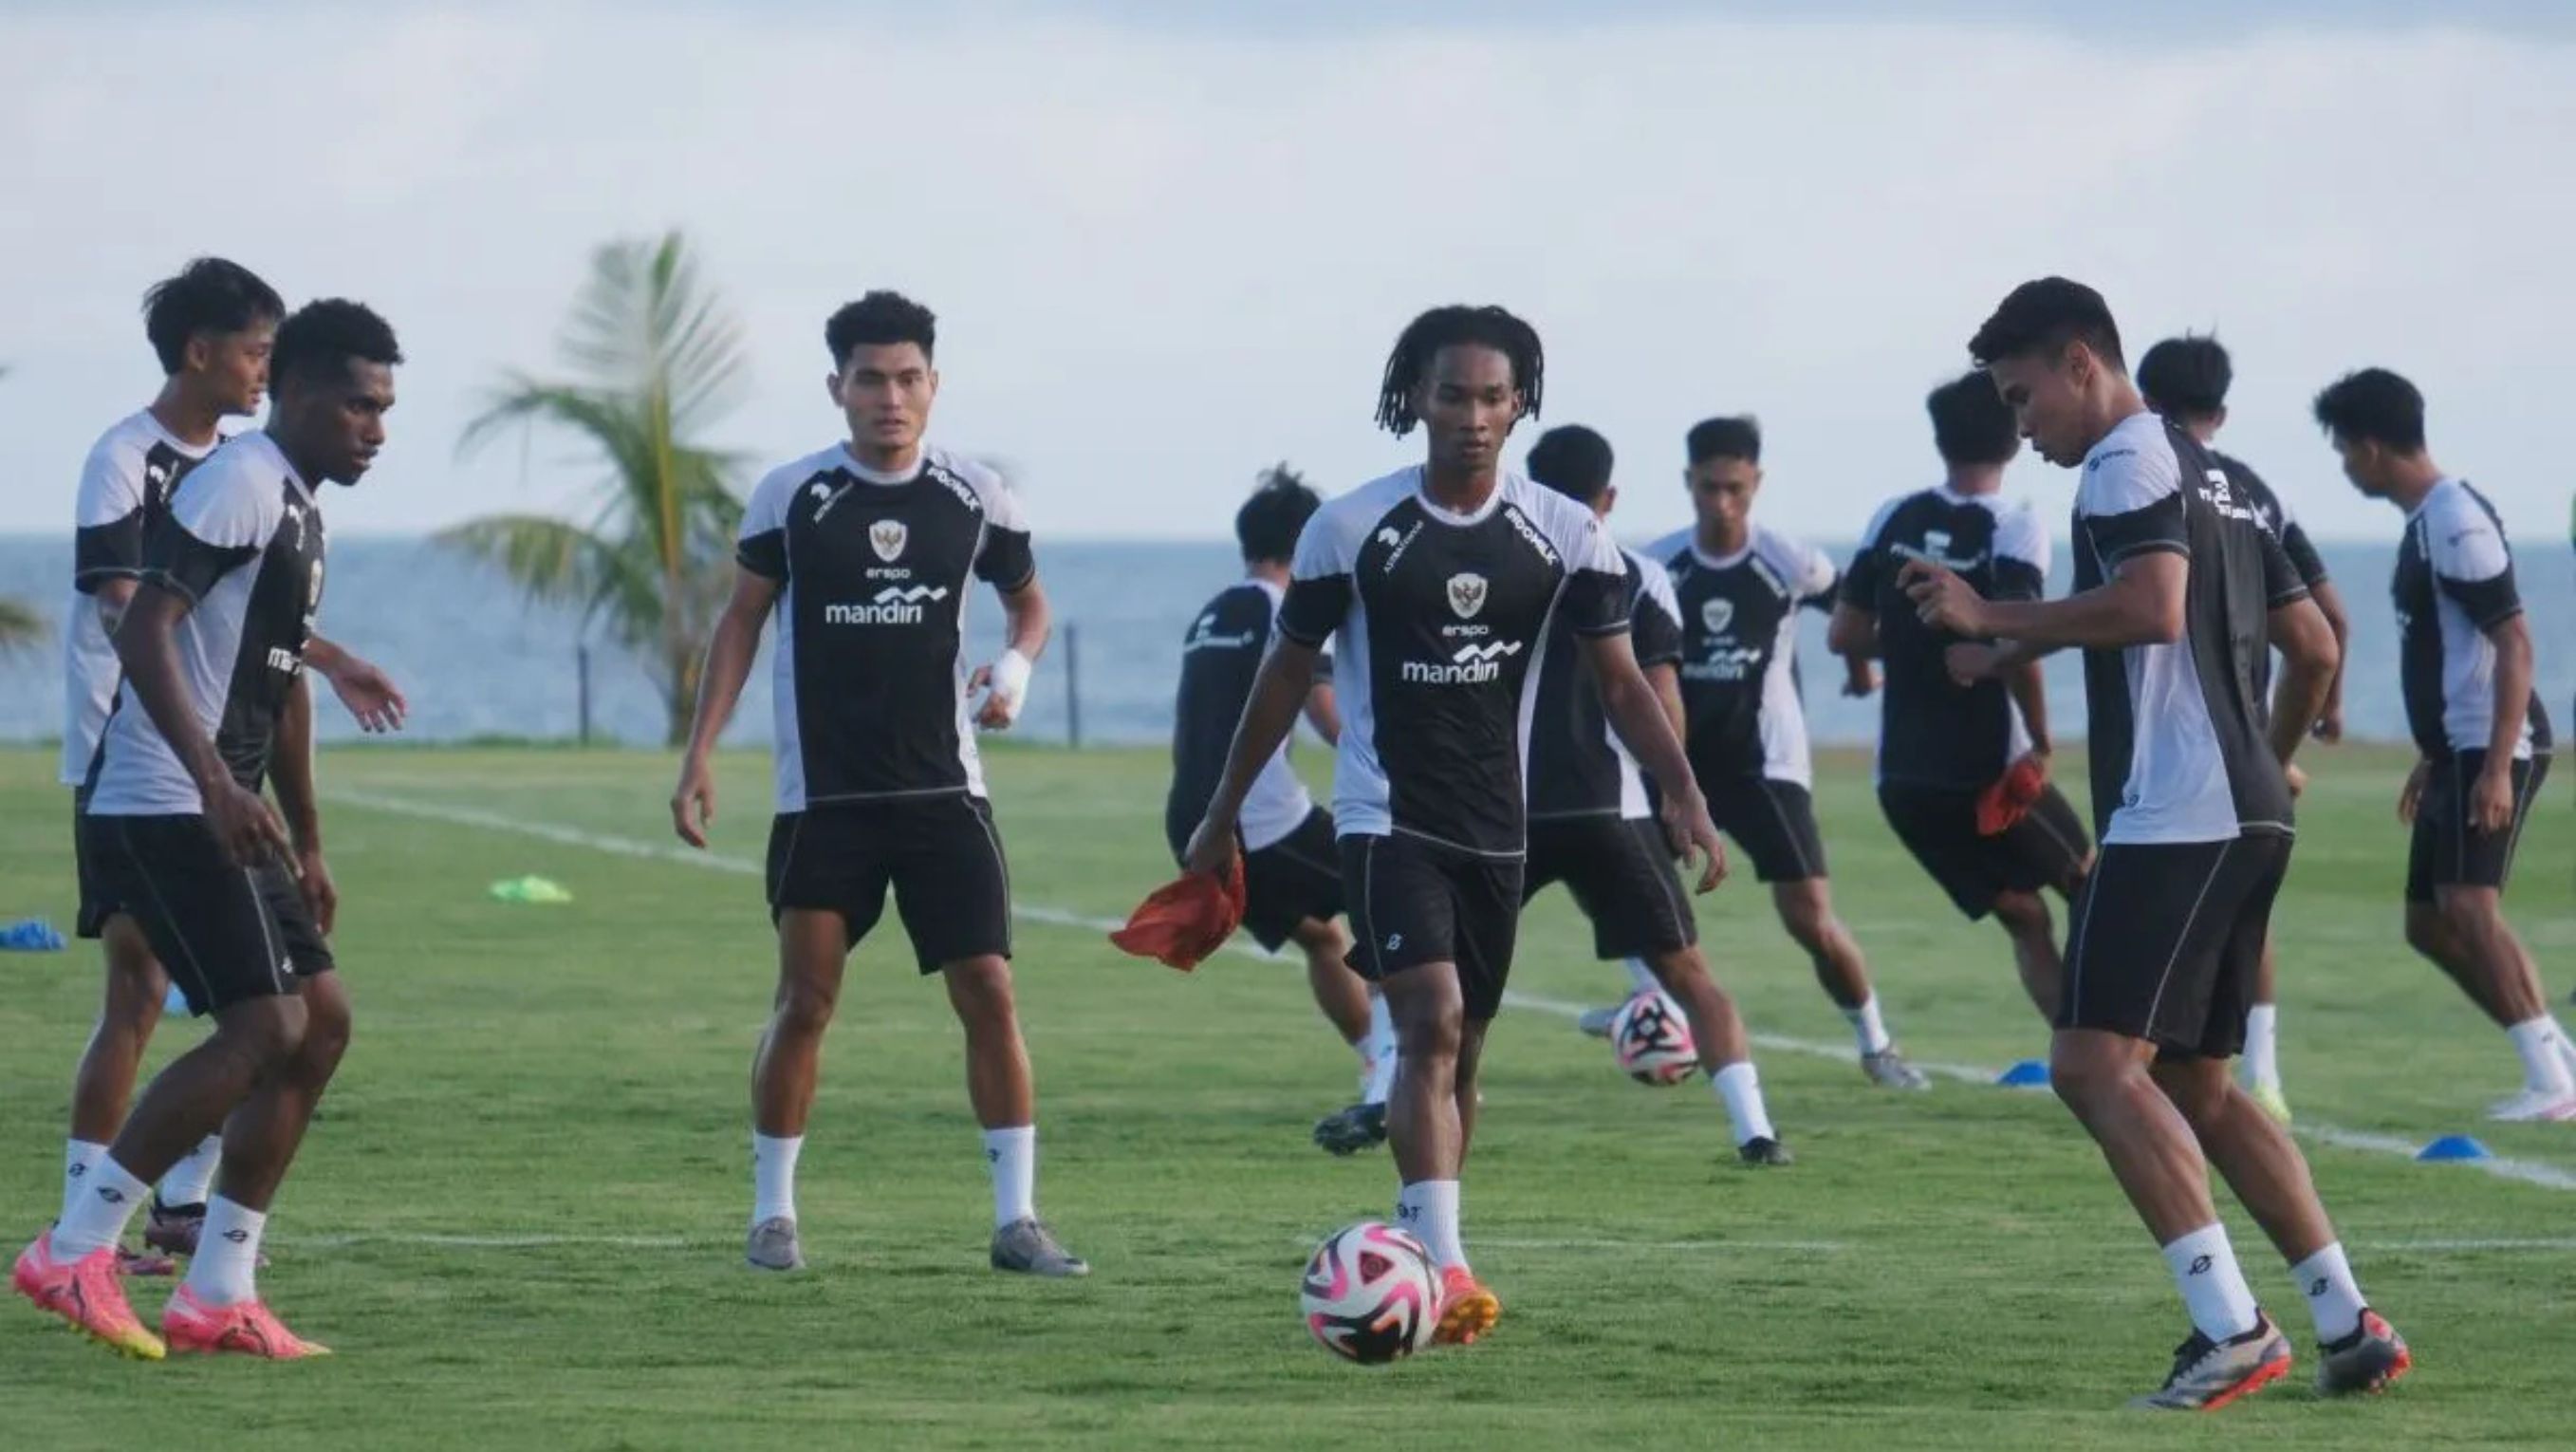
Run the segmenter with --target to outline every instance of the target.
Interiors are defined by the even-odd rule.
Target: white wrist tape
[[[1006,718],[1015,721],[1024,703],[1028,684],[1033,671],[1033,663],[1015,649],[1007,649],[992,663],[989,687],[993,699],[1000,703]]]

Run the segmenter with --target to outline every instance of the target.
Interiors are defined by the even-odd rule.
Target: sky
[[[841,422],[824,394],[823,317],[868,287],[902,288],[941,315],[939,441],[1008,461],[1042,537],[1220,538],[1256,470],[1285,457],[1332,493],[1419,458],[1370,423],[1384,352],[1410,316],[1438,302],[1501,302],[1534,321],[1548,347],[1544,420],[1599,427],[1619,450],[1620,532],[1638,538],[1684,521],[1680,436],[1708,413],[1755,412],[1767,430],[1764,519],[1818,539],[1849,539],[1879,499],[1935,479],[1921,396],[1965,365],[1964,339],[2013,283],[2062,272],[2105,292],[2135,353],[2172,331],[2215,330],[2238,360],[2227,448],[2255,463],[2322,537],[2388,538],[2395,516],[2350,494],[2307,413],[2314,391],[2351,366],[2395,366],[2427,391],[2436,456],[2494,497],[2519,538],[2562,538],[2571,484],[2563,442],[2576,228],[2576,6],[2460,4],[2429,25],[2404,5],[2174,5],[2104,23],[2078,3],[1773,5],[1466,3],[661,4],[183,5],[35,0],[0,12],[0,532],[62,530],[85,449],[159,382],[135,309],[143,287],[198,252],[234,256],[289,295],[362,297],[395,322],[408,355],[388,449],[354,498],[332,502],[339,530],[408,534],[501,509],[590,515],[600,475],[573,442],[548,434],[458,457],[457,435],[507,370],[553,371],[556,332],[598,243],[682,227],[747,335],[753,385],[711,440],[775,462],[822,447]],[[2025,456],[2008,484],[2058,510],[2072,478]]]

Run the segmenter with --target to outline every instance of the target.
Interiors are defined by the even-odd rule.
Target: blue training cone
[[[174,983],[165,993],[164,1012],[186,1016],[190,1011],[184,992]]]
[[[2491,1159],[2491,1152],[2479,1141],[2472,1136],[2455,1134],[2438,1137],[2423,1147],[2414,1157],[2420,1162],[2463,1162]]]
[[[2046,1088],[2051,1082],[2048,1066],[2044,1060],[2026,1059],[2015,1063],[1998,1076],[1995,1082],[1999,1086],[2017,1088]]]

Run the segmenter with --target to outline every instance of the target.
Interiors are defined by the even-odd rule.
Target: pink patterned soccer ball
[[[1697,1048],[1686,1016],[1677,1003],[1659,989],[1640,992],[1624,1004],[1613,1021],[1611,1037],[1619,1067],[1638,1082],[1654,1086],[1670,1086],[1689,1078],[1698,1066]]]
[[[1366,1221],[1347,1226],[1326,1237],[1311,1255],[1302,1280],[1301,1307],[1307,1328],[1321,1346],[1346,1359],[1374,1365],[1402,1358],[1430,1345],[1439,1319],[1440,1280],[1425,1245],[1411,1235],[1378,1222]]]

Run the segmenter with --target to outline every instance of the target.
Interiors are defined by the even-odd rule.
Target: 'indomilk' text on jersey
[[[1812,772],[1796,667],[1797,608],[1830,606],[1837,576],[1829,559],[1808,545],[1756,524],[1745,547],[1721,559],[1701,552],[1690,529],[1665,537],[1646,552],[1670,571],[1684,639],[1680,673],[1691,761],[1703,773],[1725,772],[1809,784]]]
[[[2153,414],[2141,412],[2119,424],[2086,454],[2074,509],[2075,591],[2100,588],[2130,559],[2162,550],[2189,560],[2182,640],[2084,651],[2095,834],[2105,844],[2210,842],[2292,830],[2291,802],[2284,773],[2268,746],[2256,680],[2269,645],[2269,611],[2307,594],[2279,542],[2204,448]]]
[[[1529,755],[1528,804],[1532,820],[1592,816],[1642,818],[1651,815],[1644,779],[1632,754],[1609,725],[1594,675],[1568,620],[1561,616],[1550,628],[1542,661]],[[1641,668],[1677,665],[1681,657],[1681,637],[1670,577],[1660,565],[1625,550],[1623,592],[1630,618],[1633,651]]]
[[[1261,579],[1245,579],[1215,596],[1194,620],[1185,641],[1175,711],[1172,782],[1167,798],[1166,835],[1178,851],[1196,828],[1221,781],[1235,731],[1268,648],[1283,587]],[[1312,798],[1290,764],[1290,741],[1286,739],[1263,767],[1246,796],[1238,818],[1244,849],[1256,852],[1287,837],[1313,810]],[[1319,659],[1318,679],[1329,679],[1330,656]]]
[[[1026,587],[1036,574],[1030,538],[1015,499],[992,469],[937,449],[925,449],[915,469],[894,477],[869,470],[838,444],[773,470],[755,489],[744,513],[737,557],[743,568],[783,585],[774,611],[773,678],[776,790],[781,813],[834,803],[895,800],[984,791],[961,658],[963,613],[971,579],[982,579],[1010,594]]]
[[[322,516],[308,487],[266,432],[253,432],[227,443],[170,494],[167,515],[144,541],[143,580],[189,599],[192,605],[175,630],[176,654],[189,701],[236,782],[256,792],[266,778],[277,723],[298,674],[322,593],[326,542]],[[121,688],[90,775],[90,813],[97,816],[190,815],[204,811],[201,792],[150,718],[129,680]]]
[[[2442,761],[2458,751],[2489,749],[2494,717],[2495,648],[2486,631],[2522,612],[2510,551],[2498,516],[2486,499],[2463,480],[2442,479],[2410,516],[2398,556],[2392,587],[2401,634],[2401,681],[2411,732],[2424,757]],[[2549,723],[2535,692],[2513,754],[2521,759],[2550,746]]]
[[[1904,565],[1913,559],[1941,565],[1958,574],[1987,600],[2036,600],[2043,596],[2050,555],[2047,537],[2030,505],[1936,486],[1890,500],[1873,518],[1843,582],[1842,600],[1873,617],[1885,672],[1877,766],[1879,781],[1958,789],[1983,789],[2031,747],[2027,730],[2004,682],[1989,680],[1961,688],[1946,669],[1945,652],[1962,637],[1921,621],[1899,582]]]
[[[1542,647],[1551,612],[1561,612],[1577,635],[1615,634],[1627,630],[1622,557],[1588,509],[1517,474],[1505,474],[1482,508],[1467,516],[1442,509],[1425,497],[1418,466],[1387,476],[1330,501],[1307,523],[1278,629],[1303,646],[1337,642],[1336,684],[1343,720],[1335,783],[1336,828],[1343,837],[1405,833],[1485,856],[1516,859],[1526,850],[1525,759]]]
[[[98,440],[85,460],[79,483],[75,515],[74,576],[64,618],[64,657],[67,712],[59,779],[67,786],[85,781],[121,677],[119,664],[92,597],[107,581],[141,574],[144,539],[164,519],[171,490],[211,451],[187,445],[166,431],[147,408],[119,421]]]

